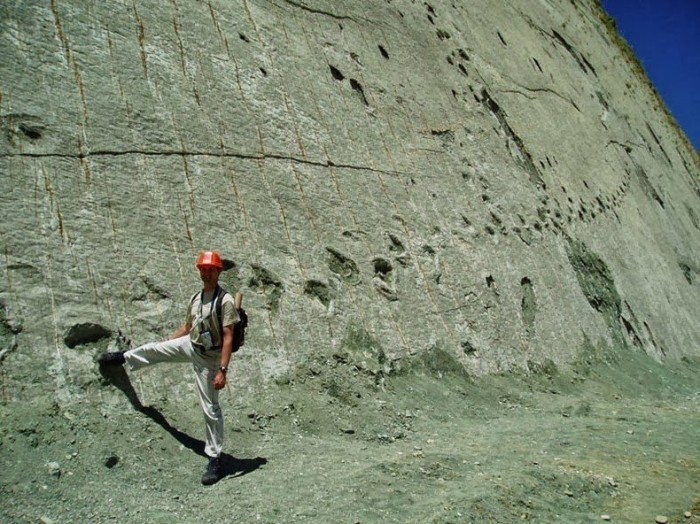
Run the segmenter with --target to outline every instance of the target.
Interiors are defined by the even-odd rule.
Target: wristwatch
[[[226,374],[228,369],[227,367],[221,366],[218,370],[225,374]]]

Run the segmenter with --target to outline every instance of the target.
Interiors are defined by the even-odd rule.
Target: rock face
[[[2,348],[14,347],[2,364],[18,385],[37,366],[55,381],[59,396],[70,398],[91,380],[94,353],[106,349],[101,335],[120,332],[139,344],[168,335],[183,321],[186,303],[199,284],[193,261],[200,249],[215,248],[236,263],[222,278],[225,286],[243,291],[251,327],[237,363],[239,383],[253,385],[285,371],[311,354],[348,352],[375,373],[399,368],[408,356],[438,350],[473,375],[570,363],[590,352],[643,351],[659,359],[697,355],[700,347],[700,162],[615,34],[597,2],[565,0],[464,2],[267,0],[139,2],[7,1],[0,8],[0,136],[2,267]],[[88,336],[71,350],[63,337],[87,325],[100,327],[100,336]],[[34,386],[24,382],[13,394],[22,396]]]

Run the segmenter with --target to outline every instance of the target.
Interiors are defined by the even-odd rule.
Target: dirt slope
[[[176,404],[163,396],[144,408],[137,399],[139,376],[107,374],[108,380],[96,373],[91,398],[63,411],[47,394],[33,400],[36,409],[20,412],[1,405],[0,520],[4,522],[125,522],[142,523],[257,522],[438,523],[595,522],[607,514],[613,522],[652,523],[659,514],[675,522],[700,522],[700,474],[698,434],[700,427],[700,363],[688,360],[671,367],[661,366],[641,354],[629,353],[614,361],[581,362],[567,372],[548,366],[527,377],[511,374],[471,381],[445,354],[414,362],[391,374],[372,373],[340,353],[304,364],[242,403],[231,387],[223,402],[227,421],[226,478],[208,489],[198,483],[204,467],[201,415],[192,391]]]

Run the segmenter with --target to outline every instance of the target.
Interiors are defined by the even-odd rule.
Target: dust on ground
[[[33,398],[4,397],[0,410],[0,522],[89,523],[310,522],[375,523],[600,522],[604,515],[612,522],[651,523],[661,514],[673,522],[700,523],[700,361],[690,359],[662,365],[636,351],[559,370],[550,362],[529,371],[472,379],[447,355],[438,351],[388,370],[365,365],[343,352],[312,359],[246,398],[237,398],[231,389],[221,402],[227,419],[225,467],[227,476],[211,488],[199,484],[206,462],[203,452],[201,413],[194,394],[177,404],[164,397],[150,406],[142,406],[125,373],[100,375],[83,399],[63,407],[35,386]],[[3,389],[19,386],[4,361],[1,378]]]

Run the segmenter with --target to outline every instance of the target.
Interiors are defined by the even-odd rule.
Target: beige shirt
[[[211,333],[213,343],[215,348],[221,349],[223,341],[223,334],[219,328],[220,324],[225,327],[234,325],[241,321],[234,303],[234,299],[230,293],[226,293],[223,297],[216,300],[222,300],[221,313],[224,321],[220,323],[216,317],[216,311],[212,308],[215,296],[215,292],[205,292],[202,302],[202,292],[200,291],[191,299],[187,312],[185,323],[192,326],[189,335],[193,344],[202,345],[201,332],[207,330]]]

